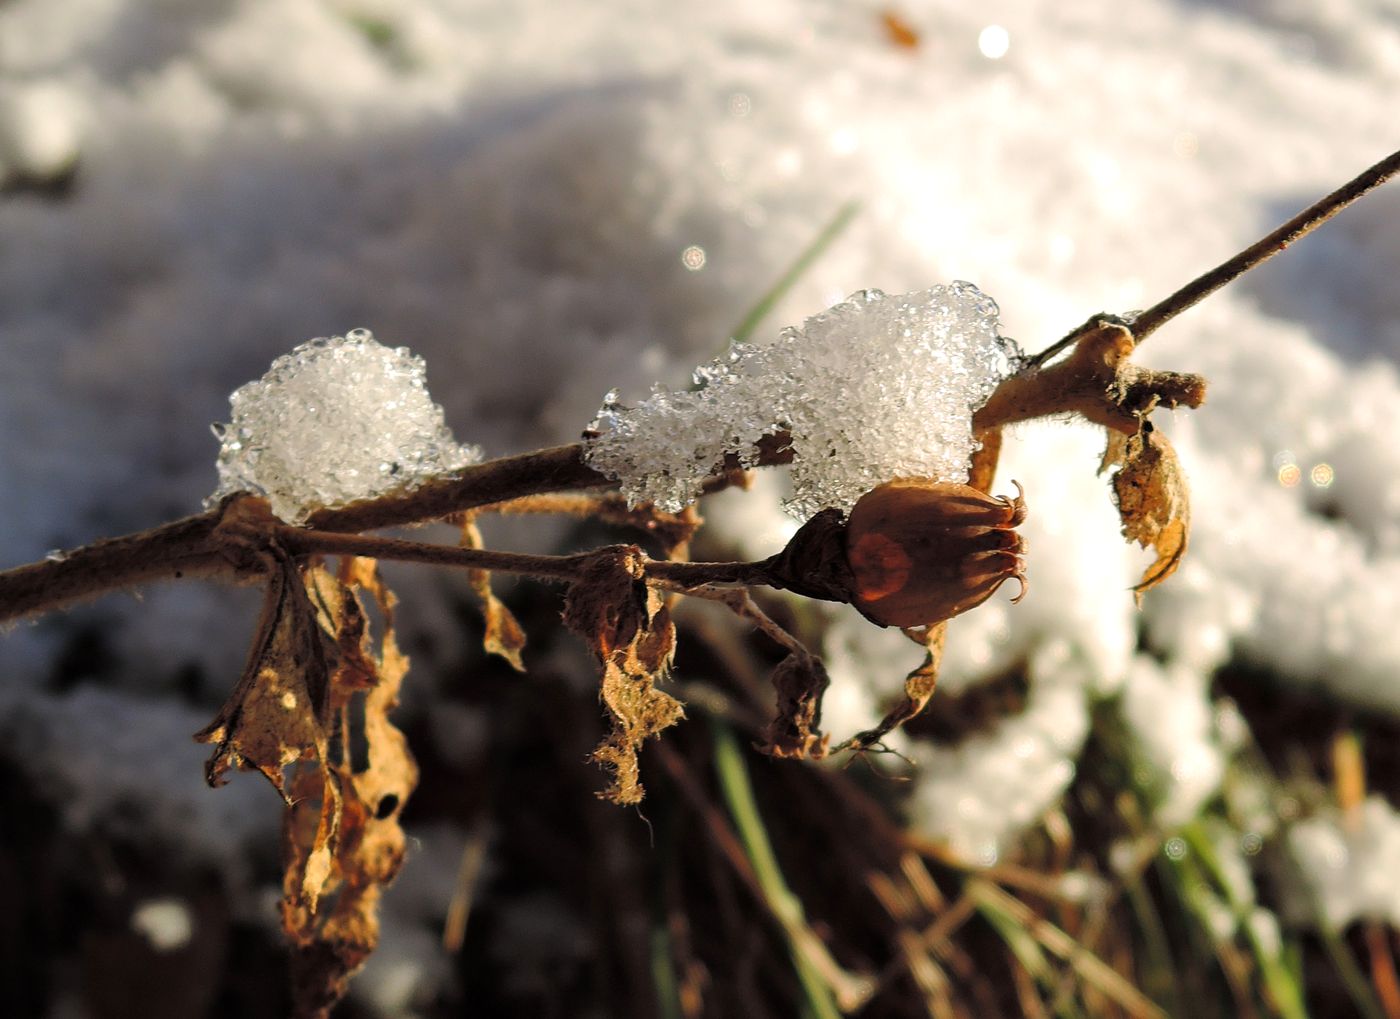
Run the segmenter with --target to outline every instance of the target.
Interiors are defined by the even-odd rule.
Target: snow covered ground
[[[228,393],[301,341],[362,327],[427,359],[429,387],[458,439],[496,455],[574,439],[613,386],[636,403],[655,380],[683,387],[692,366],[716,355],[745,310],[846,200],[860,202],[859,216],[754,334],[760,343],[862,287],[900,293],[965,278],[999,302],[1002,330],[1035,352],[1096,311],[1125,312],[1151,303],[1399,145],[1400,13],[1389,0],[1093,3],[913,3],[893,8],[918,40],[901,46],[873,3],[698,4],[325,0],[231,0],[202,4],[124,0],[11,0],[0,14],[0,567],[195,511],[216,484],[213,421],[228,420]],[[1188,818],[1218,780],[1220,752],[1204,691],[1212,669],[1236,657],[1363,707],[1400,712],[1400,451],[1390,426],[1400,404],[1400,185],[1393,185],[1151,338],[1139,357],[1153,366],[1203,372],[1213,383],[1206,407],[1158,419],[1177,445],[1194,490],[1192,553],[1138,616],[1126,591],[1146,558],[1119,540],[1091,431],[1048,425],[1022,427],[1006,449],[1001,476],[1026,486],[1032,594],[1013,610],[1002,596],[954,625],[944,685],[954,690],[1027,660],[1033,684],[1027,711],[974,747],[917,749],[933,778],[913,795],[917,823],[976,858],[993,857],[1064,790],[1085,732],[1090,697],[1120,690],[1147,764],[1165,778],[1164,818]],[[248,593],[180,589],[103,602],[0,640],[5,713],[28,701],[57,718],[44,685],[75,630],[100,626],[115,675],[134,698],[166,695],[197,674],[208,697],[233,682],[244,633],[210,625],[227,606],[251,619]],[[831,629],[833,731],[862,727],[917,654],[897,637],[843,620]],[[714,512],[718,528],[781,532],[775,495],[770,511]],[[995,811],[978,791],[1009,788],[1023,797]]]

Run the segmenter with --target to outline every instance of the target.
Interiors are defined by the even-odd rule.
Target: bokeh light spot
[[[1007,53],[1009,48],[1009,32],[1000,25],[992,24],[983,28],[978,37],[978,48],[982,55],[989,59],[999,59]]]

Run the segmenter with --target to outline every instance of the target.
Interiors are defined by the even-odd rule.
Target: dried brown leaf
[[[1188,484],[1175,452],[1169,441],[1144,420],[1142,429],[1134,436],[1117,436],[1111,430],[1100,471],[1118,462],[1121,466],[1112,481],[1125,538],[1155,550],[1156,558],[1133,589],[1139,601],[1143,593],[1161,583],[1177,569],[1187,550],[1189,539],[1190,513]]]
[[[635,804],[643,798],[637,756],[644,742],[685,717],[681,702],[655,688],[655,684],[668,668],[675,645],[675,628],[663,597],[643,580],[645,558],[637,546],[619,546],[601,551],[583,568],[583,576],[570,586],[563,617],[567,625],[587,641],[603,667],[599,692],[611,719],[612,731],[592,755],[597,762],[611,769],[613,777],[602,797],[619,804]]]
[[[324,647],[318,635],[314,611],[297,564],[286,557],[274,560],[274,568],[269,572],[262,610],[244,670],[231,695],[212,723],[193,737],[198,741],[218,744],[206,767],[206,780],[213,786],[221,785],[230,768],[255,769],[263,773],[286,800],[285,767],[302,760],[324,758],[329,718],[328,683],[329,675]]]
[[[344,582],[318,564],[312,564],[306,571],[304,578],[320,629],[330,678],[328,689],[332,713],[342,710],[351,690],[371,688],[377,682],[378,664],[371,653],[368,621],[358,600]],[[346,560],[347,564],[360,560]]]
[[[334,771],[305,763],[293,772],[291,784],[291,802],[284,814],[282,832],[283,886],[281,912],[284,930],[297,948],[312,942],[316,915],[323,891],[332,890],[338,869],[335,859],[343,803],[339,778]]]
[[[829,737],[820,731],[821,699],[831,682],[822,661],[814,655],[791,653],[773,671],[771,681],[777,695],[777,713],[765,728],[760,752],[779,758],[820,759],[826,757]]]
[[[315,562],[302,567],[251,528],[239,538],[264,565],[268,583],[262,612],[244,673],[225,707],[197,739],[218,744],[206,770],[210,782],[217,785],[232,766],[262,771],[288,802],[283,831],[283,927],[293,944],[294,1015],[322,1018],[343,995],[349,979],[377,944],[378,935],[376,908],[381,889],[396,875],[404,854],[404,837],[396,818],[417,781],[417,770],[403,736],[388,719],[408,664],[395,643],[392,625],[393,598],[379,580],[372,560],[345,560],[338,578]],[[374,596],[385,625],[376,655],[359,589]],[[296,763],[289,791],[283,772]],[[351,708],[362,701],[363,713]]]
[[[340,722],[327,763],[326,793],[334,795],[339,817],[335,831],[327,832],[328,795],[316,808],[314,774],[306,771],[306,801],[298,799],[284,822],[283,926],[294,945],[293,978],[297,1016],[324,1016],[343,995],[350,978],[378,944],[377,906],[382,890],[396,875],[404,860],[405,838],[398,820],[403,804],[417,784],[418,771],[403,735],[389,719],[409,664],[398,648],[393,628],[393,596],[381,583],[372,559],[346,559],[337,578],[316,565],[307,572],[328,657],[332,660],[330,699]],[[375,599],[384,624],[377,650],[373,647],[360,594],[363,590]],[[351,709],[362,698],[363,714]]]
[[[521,654],[526,642],[526,637],[516,618],[492,590],[489,570],[469,569],[468,580],[481,602],[485,628],[483,646],[487,653],[503,657],[517,672],[526,672]],[[485,547],[473,514],[464,514],[462,518],[460,543],[463,547],[479,549]]]

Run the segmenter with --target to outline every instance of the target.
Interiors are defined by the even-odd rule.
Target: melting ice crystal
[[[212,505],[233,492],[246,491],[266,497],[277,517],[299,523],[319,508],[336,506],[413,487],[432,477],[481,460],[478,447],[458,444],[445,424],[442,408],[433,402],[426,388],[424,361],[404,348],[386,348],[367,330],[356,329],[343,336],[316,338],[277,358],[263,378],[240,387],[231,396],[232,421],[213,427],[222,444],[218,457],[219,487],[206,503]]]
[[[970,283],[958,282],[900,296],[866,289],[782,334],[770,345],[734,344],[726,357],[696,369],[694,390],[676,391],[657,386],[641,404],[627,409],[610,392],[592,426],[586,457],[592,467],[621,481],[623,491],[632,502],[653,501],[664,510],[675,511],[698,496],[702,482],[728,453],[752,466],[757,439],[786,429],[792,437],[794,495],[785,508],[802,520],[829,506],[848,510],[865,491],[896,476],[922,476],[944,481],[965,482],[974,445],[971,418],[1000,381],[1019,368],[1022,356],[1015,343],[999,334],[997,304]]]

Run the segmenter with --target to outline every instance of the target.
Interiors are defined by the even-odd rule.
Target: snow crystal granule
[[[277,358],[262,379],[240,387],[231,396],[232,422],[213,427],[222,444],[218,457],[219,487],[208,501],[209,506],[235,492],[246,491],[267,497],[276,516],[290,522],[302,522],[314,511],[417,486],[428,479],[481,460],[481,451],[475,446],[458,444],[444,423],[443,412],[426,390],[424,361],[404,348],[389,348],[379,344],[368,330],[356,329],[343,336],[316,338]]]
[[[965,482],[973,450],[972,414],[1020,363],[1019,349],[998,332],[998,308],[972,284],[959,282],[901,296],[868,289],[786,331],[771,345],[734,344],[727,357],[695,370],[695,390],[680,393],[659,386],[638,407],[623,408],[610,393],[594,425],[586,456],[591,467],[619,480],[630,502],[651,501],[671,512],[696,498],[703,481],[728,453],[750,467],[756,460],[755,442],[784,430],[790,435],[794,495],[785,508],[801,519],[830,506],[848,510],[865,491],[896,476],[922,476],[941,481]]]

